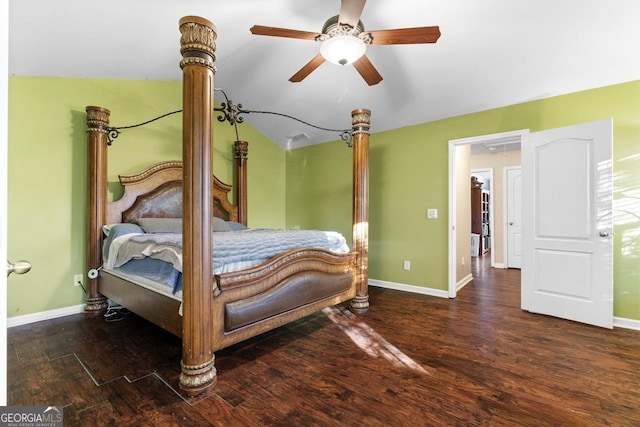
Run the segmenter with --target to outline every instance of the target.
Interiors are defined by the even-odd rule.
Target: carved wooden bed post
[[[213,297],[212,250],[212,171],[213,101],[216,28],[210,21],[200,17],[186,16],[179,21],[182,60],[179,64],[183,71],[183,315],[181,372],[179,386],[187,395],[197,395],[210,389],[216,382],[212,336],[212,301]]]
[[[94,106],[86,106],[87,115],[88,162],[89,167],[88,174],[88,205],[89,209],[88,220],[88,235],[87,262],[86,271],[97,269],[102,265],[102,225],[106,223],[107,189],[107,141],[110,111],[105,108]],[[106,298],[98,293],[97,275],[93,278],[87,277],[87,289],[85,311],[98,311],[106,308]]]
[[[351,303],[351,310],[357,313],[365,313],[369,308],[368,285],[368,227],[369,185],[368,159],[369,147],[369,132],[371,111],[367,109],[352,110],[353,159],[353,243],[356,254],[356,295]]]
[[[235,141],[234,146],[234,153],[236,173],[236,183],[235,187],[236,191],[235,198],[235,202],[238,206],[238,222],[247,225],[247,177],[246,164],[248,156],[248,141]]]

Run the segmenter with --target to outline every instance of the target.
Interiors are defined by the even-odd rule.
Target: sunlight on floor
[[[335,307],[329,307],[322,310],[324,314],[349,336],[354,343],[372,357],[381,357],[385,359],[395,366],[408,368],[420,373],[429,374],[423,367],[418,364],[392,344],[387,341],[364,322],[358,321],[357,317],[348,310]]]

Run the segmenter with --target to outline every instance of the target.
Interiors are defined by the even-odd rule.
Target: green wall
[[[287,188],[287,228],[305,228],[341,231],[347,239],[351,239],[352,210],[351,206],[352,194],[352,151],[343,141],[310,146],[305,149],[290,150],[286,152],[287,176],[286,184]]]
[[[8,255],[11,260],[28,259],[32,264],[32,270],[24,276],[11,275],[8,280],[8,317],[17,316],[81,304],[84,296],[81,288],[73,286],[73,275],[84,272],[86,244],[87,178],[85,106],[96,105],[111,109],[111,126],[126,126],[142,122],[182,107],[182,83],[178,81],[143,81],[25,77],[12,76],[9,80],[8,215]],[[284,227],[285,209],[285,153],[281,148],[245,123],[238,126],[240,138],[249,141],[248,177],[249,211],[249,225],[253,227]],[[110,198],[117,198],[123,193],[116,174],[130,174],[156,162],[181,158],[181,114],[177,114],[142,127],[123,131],[108,150],[108,174]],[[214,123],[214,172],[224,182],[233,183],[233,164],[232,145],[236,138],[233,127],[226,123]]]
[[[448,246],[448,140],[527,128],[532,132],[612,117],[614,121],[614,316],[640,320],[640,80],[451,118],[373,134],[370,140],[370,219],[369,276],[373,279],[443,290],[447,290]],[[304,147],[287,153],[287,226],[315,227],[324,228],[334,224],[343,233],[350,233],[351,153],[346,153],[342,142],[334,142],[321,146]],[[439,220],[426,220],[426,208],[439,208]],[[412,261],[410,271],[403,271],[403,259]],[[372,127],[375,131],[376,112],[372,110]]]
[[[640,82],[631,82],[372,134],[370,142],[370,278],[436,289],[447,290],[448,140],[525,128],[535,131],[612,117],[614,122],[615,293],[614,316],[640,320],[640,101]],[[141,81],[23,77],[9,78],[9,124],[8,253],[10,260],[29,259],[34,266],[30,274],[8,278],[8,317],[82,304],[82,289],[72,286],[74,274],[83,272],[85,255],[86,187],[86,162],[85,105],[99,105],[110,109],[112,126],[127,126],[181,108],[181,83],[169,81]],[[239,138],[249,141],[249,225],[253,227],[290,227],[335,229],[351,237],[351,151],[341,140],[286,152],[251,127],[242,123]],[[109,149],[109,178],[112,197],[121,195],[116,173],[130,173],[157,161],[181,158],[181,115],[177,114],[141,128],[125,130]],[[215,123],[214,170],[223,181],[233,182],[232,156],[233,128],[225,123]],[[439,219],[426,221],[426,208],[439,208]],[[412,260],[411,271],[402,270],[402,260]],[[376,111],[372,112],[372,127],[375,131]]]

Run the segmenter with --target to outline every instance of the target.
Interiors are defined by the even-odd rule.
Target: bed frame
[[[234,146],[236,184],[234,205],[228,200],[231,187],[215,178],[212,171],[213,93],[216,29],[212,23],[200,17],[188,16],[180,20],[183,79],[183,159],[155,165],[138,174],[119,177],[125,189],[122,199],[107,203],[107,156],[110,110],[96,106],[87,106],[89,178],[89,205],[87,271],[95,273],[89,275],[85,310],[92,312],[104,311],[108,299],[112,299],[157,325],[182,338],[182,355],[179,387],[185,395],[197,395],[210,389],[216,381],[213,352],[333,305],[351,300],[350,309],[358,314],[368,310],[368,156],[370,111],[365,109],[352,111],[353,175],[353,249],[348,254],[336,254],[320,249],[290,250],[255,268],[212,276],[212,215],[247,224],[246,177],[248,143],[237,140]],[[183,285],[182,314],[179,313],[180,301],[136,285],[101,269],[102,261],[103,225],[120,222],[132,222],[141,217],[181,217],[183,221]]]

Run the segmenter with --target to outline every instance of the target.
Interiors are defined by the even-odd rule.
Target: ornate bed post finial
[[[356,294],[351,303],[351,310],[357,313],[365,313],[369,307],[368,284],[368,229],[369,197],[369,179],[368,164],[370,119],[371,111],[367,109],[352,110],[353,160],[353,215],[352,219],[353,229],[353,243],[356,254],[356,273],[357,277]]]
[[[248,157],[248,141],[234,141],[234,153],[236,173],[235,201],[238,206],[238,222],[247,225],[247,177],[246,164]]]
[[[369,135],[371,110],[366,109],[352,110],[352,134],[365,134]]]
[[[183,71],[183,242],[183,305],[181,373],[179,380],[180,389],[187,395],[198,395],[210,389],[216,383],[216,370],[214,366],[213,333],[211,326],[213,322],[213,297],[212,222],[212,174],[213,154],[211,143],[213,139],[214,75],[216,28],[209,20],[195,16],[185,16],[179,22],[182,59],[180,65]]]
[[[102,264],[102,227],[106,222],[107,190],[107,155],[108,133],[110,111],[105,108],[94,106],[87,106],[86,110],[88,153],[88,202],[89,210],[87,222],[88,230],[88,239],[86,272],[99,268]],[[98,278],[86,275],[87,282],[85,310],[93,312],[105,309],[107,305],[105,297],[98,293]]]
[[[180,43],[181,47],[180,52],[183,56],[179,66],[183,69],[189,64],[203,66],[208,68],[215,73],[216,69],[214,65],[216,57],[216,45],[217,31],[215,25],[207,19],[195,16],[186,16],[180,19],[179,24],[181,35]]]

